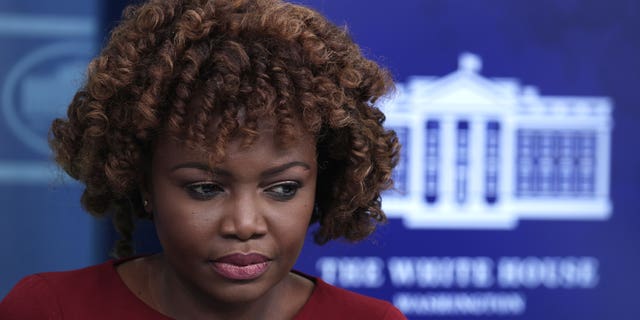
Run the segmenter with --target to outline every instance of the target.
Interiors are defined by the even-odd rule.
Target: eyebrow
[[[210,172],[217,176],[222,176],[229,177],[233,175],[227,170],[216,168],[212,168],[208,165],[204,163],[198,162],[185,162],[177,165],[171,168],[172,172],[180,169],[187,168],[191,168],[198,169],[203,171]],[[276,175],[293,167],[302,167],[308,170],[311,168],[309,164],[299,161],[295,161],[287,163],[269,169],[261,173],[260,176],[262,179]]]
[[[282,164],[284,165],[277,166],[273,168],[271,168],[261,173],[261,178],[265,178],[269,177],[274,176],[285,171],[290,168],[298,166],[302,167],[309,171],[310,167],[307,163],[299,161],[293,161],[293,162]]]

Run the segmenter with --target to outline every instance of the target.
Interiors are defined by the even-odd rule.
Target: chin
[[[255,279],[250,281],[238,281],[232,282],[226,281],[222,283],[216,283],[214,288],[208,288],[209,294],[212,298],[224,303],[231,304],[239,304],[252,302],[258,300],[277,286],[279,282],[269,281],[266,279]]]
[[[248,303],[259,299],[282,283],[288,271],[282,274],[277,270],[276,265],[271,265],[269,269],[263,274],[257,278],[249,280],[236,280],[225,278],[211,269],[206,270],[202,276],[197,278],[190,277],[190,282],[195,286],[210,299],[229,304]]]

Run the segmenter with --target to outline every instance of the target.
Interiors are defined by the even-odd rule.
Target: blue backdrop
[[[636,247],[640,237],[640,209],[636,199],[640,193],[639,110],[640,92],[635,88],[640,81],[640,7],[633,1],[556,1],[462,0],[344,1],[308,0],[299,2],[314,7],[339,24],[345,24],[366,55],[389,68],[399,84],[398,100],[407,108],[455,105],[458,113],[468,111],[470,116],[456,125],[448,138],[443,114],[425,111],[426,119],[438,125],[418,124],[403,133],[408,143],[417,128],[422,128],[426,144],[435,125],[442,134],[440,145],[460,150],[473,149],[474,134],[465,143],[460,134],[472,129],[473,101],[504,134],[510,126],[501,117],[501,108],[518,107],[536,100],[548,109],[517,113],[512,149],[503,141],[499,150],[509,159],[528,159],[525,135],[549,133],[561,146],[564,132],[578,132],[594,139],[596,147],[584,147],[590,138],[572,145],[577,173],[604,164],[609,181],[603,186],[598,176],[586,174],[585,192],[565,197],[560,186],[556,195],[527,193],[515,181],[526,175],[520,161],[502,175],[512,177],[513,188],[504,190],[514,205],[502,211],[487,206],[486,213],[509,218],[499,225],[469,223],[477,212],[451,219],[419,220],[430,211],[453,214],[455,210],[439,210],[420,195],[414,211],[407,213],[407,207],[393,208],[390,221],[369,240],[354,245],[335,242],[319,248],[308,240],[297,267],[344,287],[392,301],[412,319],[447,317],[460,318],[515,316],[524,319],[637,319],[640,315],[634,292],[640,284],[640,250]],[[55,115],[63,114],[64,104],[82,78],[82,64],[89,60],[120,3],[114,2],[68,1],[61,3],[3,0],[0,4],[0,104],[0,193],[3,209],[0,219],[0,297],[21,277],[32,272],[75,268],[102,261],[113,236],[108,223],[90,220],[78,207],[79,186],[51,172],[48,153],[44,151],[47,122]],[[407,143],[405,171],[409,195],[414,187],[427,188],[428,175],[414,170],[429,170],[430,157],[425,146]],[[591,124],[575,129],[582,116],[580,112],[554,117],[555,109],[583,108],[596,115],[599,104],[612,107],[611,120],[604,112]],[[144,240],[141,250],[155,249],[152,226],[144,225],[137,237]],[[395,128],[402,125],[400,102],[387,105]],[[531,140],[541,151],[540,157],[529,156],[536,165],[545,162],[545,139]],[[589,136],[589,132],[600,132],[598,125],[612,124],[602,135]],[[473,167],[473,160],[456,162],[457,169]],[[612,142],[609,152],[596,142],[606,138]],[[538,114],[538,124],[530,124],[524,114]],[[59,109],[42,109],[42,104],[54,101]],[[459,63],[459,56],[465,52],[474,53]],[[393,203],[393,195],[386,195],[385,204]],[[563,199],[575,200],[576,206],[567,205]],[[539,205],[548,198],[552,206]],[[596,103],[586,97],[602,97]],[[512,97],[507,102],[495,97]],[[592,198],[600,199],[582,207]]]

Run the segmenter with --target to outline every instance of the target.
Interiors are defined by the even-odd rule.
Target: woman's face
[[[189,149],[170,138],[161,138],[155,146],[152,162],[150,196],[156,229],[164,251],[165,260],[178,283],[190,291],[207,299],[228,302],[242,302],[257,299],[282,283],[293,266],[301,250],[314,205],[317,171],[315,141],[310,135],[303,135],[287,147],[278,146],[270,129],[260,129],[260,137],[251,147],[243,149],[238,139],[228,142],[226,159],[210,168],[207,154]]]

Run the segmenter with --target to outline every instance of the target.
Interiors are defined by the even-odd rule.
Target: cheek
[[[155,194],[156,198],[154,205],[154,222],[159,239],[164,249],[176,248],[182,250],[193,250],[195,243],[201,243],[204,239],[208,237],[212,226],[211,215],[203,214],[202,209],[194,205],[193,201],[188,201],[174,194],[162,192],[162,188],[158,188],[158,192]]]
[[[274,221],[273,220],[271,233],[279,238],[281,243],[282,243],[289,247],[301,247],[304,241],[309,225],[313,208],[313,197],[311,197],[294,206],[290,206],[287,208],[282,208],[277,217]]]

